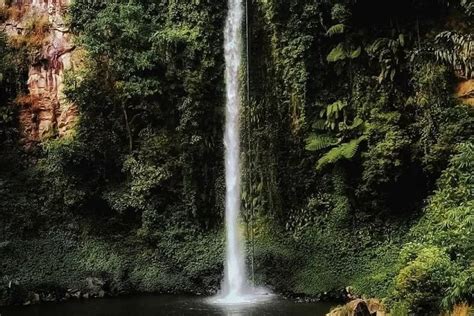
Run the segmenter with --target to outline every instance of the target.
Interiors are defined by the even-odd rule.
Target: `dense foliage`
[[[242,200],[246,232],[254,247],[257,280],[285,293],[316,295],[335,293],[347,287],[358,294],[386,298],[388,307],[428,315],[452,308],[456,303],[473,303],[473,168],[472,109],[454,96],[456,83],[473,77],[472,5],[467,1],[385,1],[381,3],[365,0],[251,0],[249,46],[250,102],[245,104],[242,118],[244,175]],[[25,151],[18,135],[16,97],[24,93],[25,66],[33,48],[0,37],[0,279],[0,302],[15,303],[21,293],[40,289],[81,287],[88,276],[101,276],[112,294],[134,292],[191,292],[216,291],[222,271],[223,147],[223,29],[227,1],[148,1],[142,0],[99,2],[75,0],[68,14],[82,60],[81,66],[66,73],[66,96],[78,106],[79,118],[73,135],[66,138],[50,138]]]

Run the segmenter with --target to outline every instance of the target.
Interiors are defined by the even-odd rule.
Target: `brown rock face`
[[[72,56],[74,49],[69,31],[65,25],[63,17],[66,9],[69,4],[69,0],[13,0],[7,8],[12,13],[4,25],[3,29],[13,41],[20,39],[24,42],[34,46],[35,50],[29,70],[27,83],[28,89],[28,94],[18,98],[18,103],[21,107],[19,119],[24,142],[28,146],[50,137],[63,137],[72,131],[77,115],[77,108],[65,99],[63,92],[64,88],[64,72],[74,67]]]
[[[474,79],[470,79],[470,80],[463,81],[458,84],[456,94],[463,102],[472,106],[474,106]]]

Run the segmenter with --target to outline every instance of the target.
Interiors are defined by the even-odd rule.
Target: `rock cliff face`
[[[77,108],[65,99],[63,92],[64,72],[74,67],[73,57],[74,47],[70,33],[64,22],[64,14],[71,0],[16,0],[10,1],[0,0],[0,6],[8,13],[6,21],[1,28],[14,41],[21,37],[23,42],[34,42],[34,51],[31,53],[27,84],[28,88],[27,94],[18,98],[18,103],[21,107],[19,120],[24,144],[29,146],[49,137],[63,137],[72,131],[77,115]]]
[[[463,102],[472,106],[474,106],[474,79],[470,79],[470,80],[463,81],[458,84],[456,93],[457,95]]]

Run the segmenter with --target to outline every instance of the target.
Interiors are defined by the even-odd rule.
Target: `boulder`
[[[350,302],[343,306],[338,307],[332,310],[327,316],[386,316],[384,305],[379,301],[374,299],[366,300],[361,299],[357,299]]]
[[[94,277],[88,277],[86,280],[86,288],[89,293],[98,295],[101,290],[103,290],[103,286],[105,285],[105,281],[104,281],[101,279]]]
[[[349,307],[353,312],[352,313],[353,316],[372,316],[370,312],[367,303],[363,300],[359,299],[351,301],[348,305]]]

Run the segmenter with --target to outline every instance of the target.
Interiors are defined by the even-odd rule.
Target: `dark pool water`
[[[324,316],[329,310],[332,304],[322,303],[297,303],[290,301],[276,299],[272,301],[251,306],[245,306],[221,307],[208,304],[204,298],[176,296],[141,296],[139,297],[127,297],[81,301],[71,301],[63,303],[18,307],[0,308],[0,312],[1,316],[141,316],[182,315],[186,316],[190,315],[233,316],[272,316],[276,315],[301,316]]]

